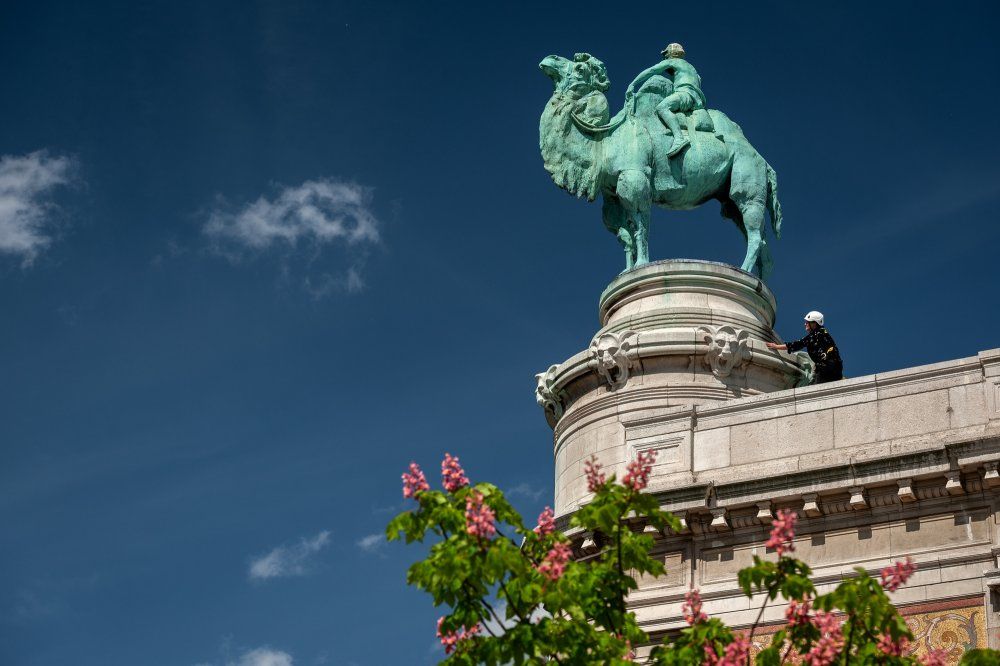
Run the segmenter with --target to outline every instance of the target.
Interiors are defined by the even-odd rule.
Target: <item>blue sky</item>
[[[1000,169],[994,116],[1000,102],[996,3],[832,3],[653,4],[630,14],[606,4],[187,2],[56,3],[35,1],[0,7],[0,312],[0,663],[14,665],[271,665],[432,663],[436,612],[422,593],[405,588],[404,571],[417,552],[374,539],[401,504],[399,475],[412,459],[435,471],[444,451],[459,455],[473,480],[494,480],[532,517],[552,498],[551,434],[533,400],[534,374],[584,348],[596,328],[596,297],[622,264],[618,245],[601,225],[599,205],[574,200],[551,184],[537,152],[537,122],[552,85],[536,68],[544,55],[590,51],[608,64],[613,106],[620,105],[626,84],[671,41],[681,41],[701,74],[710,105],[732,116],[779,173],[785,237],[773,244],[780,333],[797,337],[802,312],[823,310],[852,376],[968,356],[998,346],[997,250],[1000,245]],[[688,213],[654,212],[652,257],[697,257],[739,264],[743,240],[713,205]]]

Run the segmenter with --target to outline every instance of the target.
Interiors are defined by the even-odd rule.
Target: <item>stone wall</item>
[[[998,615],[989,590],[997,572],[1000,439],[1000,349],[959,360],[711,404],[669,409],[632,421],[627,412],[583,442],[570,436],[556,440],[558,504],[566,515],[588,499],[581,463],[592,453],[617,472],[640,450],[655,448],[661,455],[649,487],[664,507],[684,518],[685,530],[679,534],[656,534],[655,556],[662,558],[669,574],[659,579],[644,579],[629,601],[644,629],[655,636],[683,626],[679,607],[688,588],[700,588],[706,612],[736,627],[748,627],[757,616],[761,601],[747,599],[737,587],[736,573],[757,555],[767,556],[766,541],[773,512],[785,507],[800,513],[796,553],[813,567],[821,592],[830,589],[858,566],[874,574],[897,559],[912,555],[919,568],[910,583],[891,596],[903,608],[923,650],[929,645],[946,647],[956,655],[972,646],[997,646]],[[781,622],[785,608],[779,604],[765,610],[764,623]],[[600,546],[585,535],[575,535],[583,554]]]
[[[586,423],[587,427],[557,427],[555,441],[557,513],[567,513],[588,497],[582,463],[593,454],[611,471],[621,471],[639,450],[655,450],[660,454],[650,490],[688,494],[695,488],[716,493],[719,507],[771,500],[793,491],[817,495],[813,501],[832,501],[829,492],[862,489],[853,502],[864,502],[864,486],[933,475],[949,479],[951,492],[959,492],[962,472],[982,468],[988,484],[998,484],[996,440],[1000,433],[1000,350],[991,350],[970,358],[709,404],[671,407],[634,399],[635,388],[622,398],[618,409],[604,409],[599,422]]]
[[[536,397],[554,431],[555,511],[562,523],[589,498],[583,464],[591,455],[618,477],[640,451],[655,451],[658,457],[647,489],[682,520],[682,532],[656,535],[654,555],[663,559],[668,575],[643,581],[629,600],[643,628],[656,637],[683,626],[680,607],[687,589],[700,588],[707,612],[738,628],[752,625],[761,600],[748,600],[737,587],[736,573],[757,555],[769,556],[764,546],[775,511],[788,508],[800,514],[796,553],[813,567],[819,588],[831,589],[858,566],[874,574],[897,559],[912,555],[919,568],[910,583],[893,594],[918,637],[917,648],[944,647],[955,657],[971,646],[1000,647],[1000,586],[998,516],[1000,489],[1000,348],[952,361],[805,387],[810,369],[802,359],[766,348],[775,339],[776,301],[758,278],[726,265],[674,259],[646,265],[615,278],[599,301],[600,326],[589,348],[539,374]],[[579,558],[599,550],[600,535],[572,534]],[[779,604],[765,610],[764,625],[783,621],[784,608]]]

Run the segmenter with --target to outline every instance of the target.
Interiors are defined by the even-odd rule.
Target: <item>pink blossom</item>
[[[469,534],[484,539],[489,539],[497,532],[494,524],[495,514],[491,508],[483,503],[483,497],[480,492],[475,491],[466,497],[466,529]]]
[[[464,627],[457,632],[450,632],[443,634],[441,628],[445,618],[441,616],[437,623],[437,636],[445,650],[445,654],[451,654],[457,647],[459,642],[466,640],[479,633],[481,629],[479,623],[467,630]]]
[[[425,476],[421,469],[415,462],[411,462],[409,466],[409,472],[402,474],[403,488],[403,494],[404,498],[416,497],[417,493],[429,490],[430,488]]]
[[[909,555],[905,561],[898,561],[894,564],[883,569],[881,573],[881,578],[882,586],[893,593],[911,577],[916,569],[916,567]]]
[[[821,611],[817,611],[811,620],[813,624],[820,631],[820,637],[803,659],[806,666],[830,666],[837,658],[843,644],[843,637],[839,619],[833,614]]]
[[[773,521],[769,539],[764,545],[769,548],[774,548],[780,557],[786,552],[795,552],[793,541],[795,534],[795,527],[797,520],[797,513],[791,510],[778,510],[776,517]]]
[[[748,638],[742,634],[737,634],[732,641],[726,647],[719,666],[746,666],[750,645]]]
[[[540,536],[545,536],[554,532],[555,528],[554,514],[551,508],[546,506],[539,516],[537,525],[534,529],[534,532]]]
[[[899,657],[903,655],[908,646],[909,641],[906,636],[900,636],[898,640],[893,640],[892,635],[887,632],[880,636],[877,645],[877,649],[886,655]]]
[[[637,459],[628,463],[626,473],[622,480],[622,484],[636,491],[644,489],[648,484],[649,477],[656,458],[656,451],[638,452]]]
[[[707,620],[708,616],[702,612],[702,602],[698,589],[691,589],[685,595],[685,601],[682,607],[683,616],[686,622],[691,625]]]
[[[446,453],[441,465],[444,488],[449,492],[454,492],[463,487],[468,485],[469,481],[459,463],[459,459]]]
[[[947,666],[948,662],[948,653],[942,649],[933,649],[923,656],[918,658],[918,661],[924,666]]]
[[[745,634],[737,633],[731,642],[725,646],[722,657],[719,657],[713,643],[706,643],[704,646],[704,657],[703,664],[706,666],[744,666],[747,662],[750,646],[749,640]]]
[[[572,549],[568,542],[560,541],[554,545],[537,568],[539,573],[550,580],[555,581],[562,577],[566,566],[572,555]]]
[[[595,455],[592,454],[590,458],[585,461],[584,468],[588,484],[588,490],[591,492],[596,492],[600,486],[604,485],[606,478],[604,474],[601,470],[602,466],[598,461]]]
[[[801,602],[793,599],[786,610],[786,619],[789,627],[802,626],[810,623],[810,607],[811,603],[809,599],[806,599]]]

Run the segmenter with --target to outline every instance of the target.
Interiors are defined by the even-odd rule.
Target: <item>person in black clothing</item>
[[[839,380],[843,378],[843,371],[842,360],[835,342],[827,330],[823,326],[825,320],[821,312],[811,311],[804,318],[804,323],[807,334],[802,339],[784,344],[766,343],[767,348],[792,352],[805,348],[810,358],[815,365],[813,384],[817,384]]]

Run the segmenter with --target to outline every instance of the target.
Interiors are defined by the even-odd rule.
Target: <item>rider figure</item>
[[[689,144],[689,139],[682,134],[681,125],[675,113],[688,113],[696,109],[705,109],[707,103],[701,88],[701,79],[694,67],[684,59],[685,51],[679,43],[671,43],[661,53],[664,59],[659,63],[645,70],[637,76],[628,89],[626,95],[629,99],[651,77],[666,74],[673,81],[673,92],[662,100],[656,107],[657,115],[673,135],[673,142],[667,156],[673,156]]]

